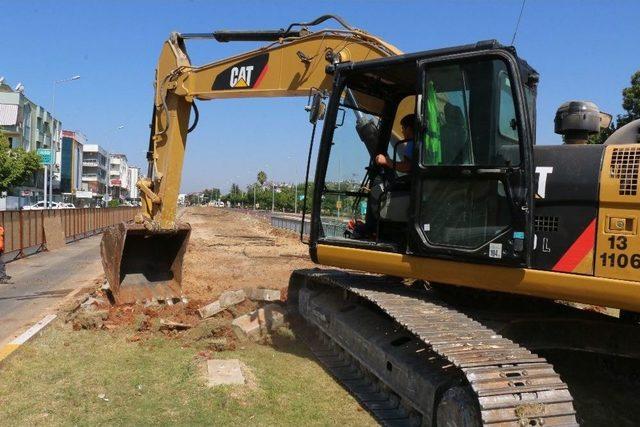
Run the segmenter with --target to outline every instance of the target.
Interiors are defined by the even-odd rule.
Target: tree
[[[192,194],[188,194],[186,198],[187,204],[189,206],[194,206],[199,204],[200,202],[200,195],[197,193],[190,193]]]
[[[623,97],[622,106],[626,113],[617,117],[617,127],[620,127],[632,121],[640,118],[640,69],[631,76],[631,86],[623,89],[622,94]]]
[[[30,178],[33,174],[41,168],[40,157],[34,152],[28,152],[21,148],[11,149],[8,139],[0,129],[0,191],[7,191],[10,187],[22,184],[26,180]]]
[[[259,171],[257,175],[257,180],[260,184],[262,186],[267,179],[267,174],[263,171]]]
[[[589,139],[589,143],[601,144],[605,142],[608,137],[617,129],[637,119],[640,119],[640,70],[632,74],[630,81],[631,85],[622,91],[622,107],[625,111],[625,113],[617,116],[615,127],[613,121],[608,128],[601,129],[599,133],[590,137]]]
[[[203,200],[204,202],[208,202],[221,199],[220,198],[221,193],[218,188],[213,188],[209,189],[205,189],[203,192]]]

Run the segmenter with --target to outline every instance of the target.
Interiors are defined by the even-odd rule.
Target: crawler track
[[[385,407],[392,416],[388,421],[376,413],[376,404],[371,411],[385,424],[414,424],[431,425],[438,424],[446,417],[455,416],[465,424],[529,426],[577,425],[572,398],[567,386],[546,360],[513,342],[432,296],[416,292],[392,279],[376,276],[332,270],[309,270],[294,272],[290,292],[302,316],[320,329],[325,336],[314,346],[321,361],[331,370],[342,365],[342,374],[352,372],[350,384],[339,371],[336,375],[367,407],[367,400],[358,395],[386,390],[387,400],[397,404],[392,408]]]

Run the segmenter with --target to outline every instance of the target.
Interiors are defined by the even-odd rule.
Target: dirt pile
[[[104,291],[98,290],[66,317],[74,330],[87,329],[115,330],[124,328],[131,331],[130,341],[142,341],[157,335],[179,339],[186,345],[193,345],[213,351],[220,351],[236,348],[237,339],[231,324],[233,320],[252,313],[268,302],[257,302],[247,298],[226,308],[209,318],[203,319],[199,310],[233,290],[255,290],[261,288],[281,290],[282,302],[286,299],[286,290],[292,269],[311,267],[306,247],[292,234],[272,229],[266,220],[244,213],[213,208],[189,208],[182,212],[181,220],[192,224],[192,236],[185,256],[183,290],[187,302],[170,305],[162,304],[135,304],[116,306],[111,305]]]

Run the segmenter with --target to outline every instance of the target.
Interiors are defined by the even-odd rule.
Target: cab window
[[[519,140],[515,117],[515,109],[508,72],[504,62],[495,59],[475,62],[433,67],[428,70],[422,107],[426,129],[422,143],[422,163],[427,166],[448,165],[491,166],[519,165],[518,151],[504,148],[516,144]],[[497,99],[492,92],[497,77],[500,90]]]

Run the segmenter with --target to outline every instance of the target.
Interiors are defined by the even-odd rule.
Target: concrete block
[[[208,386],[211,387],[219,385],[243,385],[245,381],[241,368],[240,363],[238,359],[218,360],[207,360],[207,374]]]
[[[207,318],[212,316],[224,310],[225,308],[220,305],[220,301],[215,301],[205,306],[198,309],[198,311],[202,318]]]
[[[250,288],[245,288],[245,293],[248,298],[255,301],[279,301],[281,297],[281,293],[280,290],[272,289]]]
[[[256,339],[267,332],[272,331],[284,325],[285,315],[285,310],[280,306],[276,304],[269,304],[269,305],[237,318],[232,321],[232,326],[237,336],[241,338],[245,338]]]
[[[188,324],[162,319],[161,318],[159,322],[160,326],[160,330],[184,330],[189,329],[193,326]]]
[[[220,306],[224,308],[237,304],[245,300],[245,292],[241,289],[242,290],[229,291],[222,293],[219,298]]]
[[[213,302],[203,307],[198,310],[202,318],[210,317],[222,311],[228,307],[232,306],[241,302],[245,299],[245,290],[236,290],[234,291],[229,291],[225,292],[220,295],[219,300]]]

